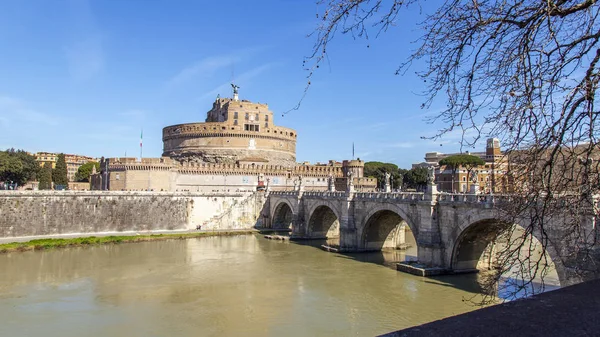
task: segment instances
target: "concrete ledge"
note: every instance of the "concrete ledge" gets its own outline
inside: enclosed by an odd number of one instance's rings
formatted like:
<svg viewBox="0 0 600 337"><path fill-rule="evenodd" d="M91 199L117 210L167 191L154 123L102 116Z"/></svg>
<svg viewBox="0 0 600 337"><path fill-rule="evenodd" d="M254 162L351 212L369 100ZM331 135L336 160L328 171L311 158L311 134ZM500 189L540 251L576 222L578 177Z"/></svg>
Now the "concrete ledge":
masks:
<svg viewBox="0 0 600 337"><path fill-rule="evenodd" d="M588 282L540 294L526 299L518 300L478 310L464 314L383 335L388 337L437 336L459 337L470 336L598 336L600 329L600 321L597 316L600 311L600 280L594 280Z"/></svg>
<svg viewBox="0 0 600 337"><path fill-rule="evenodd" d="M402 263L397 263L396 268L399 271L415 275L424 277L444 275L450 273L447 269L436 267L431 267L421 264L417 262L400 262Z"/></svg>
<svg viewBox="0 0 600 337"><path fill-rule="evenodd" d="M338 247L334 247L325 245L321 245L320 248L325 251L329 252L338 253L340 252L340 249Z"/></svg>
<svg viewBox="0 0 600 337"><path fill-rule="evenodd" d="M290 241L290 237L289 236L275 235L264 235L264 238L274 240Z"/></svg>

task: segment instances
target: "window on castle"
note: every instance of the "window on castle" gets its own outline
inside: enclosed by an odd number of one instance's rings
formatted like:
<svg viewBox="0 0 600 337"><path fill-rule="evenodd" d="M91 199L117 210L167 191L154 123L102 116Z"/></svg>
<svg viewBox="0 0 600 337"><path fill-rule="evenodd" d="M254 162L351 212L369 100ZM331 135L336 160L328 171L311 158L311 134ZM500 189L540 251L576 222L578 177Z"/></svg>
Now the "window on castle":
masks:
<svg viewBox="0 0 600 337"><path fill-rule="evenodd" d="M234 123L232 124L237 125L238 125L238 120L236 119L234 119Z"/></svg>
<svg viewBox="0 0 600 337"><path fill-rule="evenodd" d="M249 114L247 113L245 113L245 120L248 120L249 118Z"/></svg>
<svg viewBox="0 0 600 337"><path fill-rule="evenodd" d="M259 119L259 115L260 114L256 113L255 118L255 119L258 123Z"/></svg>
<svg viewBox="0 0 600 337"><path fill-rule="evenodd" d="M265 121L268 122L269 120L269 116L267 115L269 114L265 115Z"/></svg>
<svg viewBox="0 0 600 337"><path fill-rule="evenodd" d="M244 128L246 132L247 131L254 131L258 132L259 130L259 125L249 124L245 124Z"/></svg>
<svg viewBox="0 0 600 337"><path fill-rule="evenodd" d="M236 112L238 111L234 112L234 119L238 119L238 112Z"/></svg>

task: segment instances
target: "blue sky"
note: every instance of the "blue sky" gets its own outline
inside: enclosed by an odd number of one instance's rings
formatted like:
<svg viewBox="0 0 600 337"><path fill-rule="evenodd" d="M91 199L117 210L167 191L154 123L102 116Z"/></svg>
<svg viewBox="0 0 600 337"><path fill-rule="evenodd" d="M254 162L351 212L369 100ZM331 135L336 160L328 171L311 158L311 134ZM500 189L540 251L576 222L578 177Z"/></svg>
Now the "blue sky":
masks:
<svg viewBox="0 0 600 337"><path fill-rule="evenodd" d="M451 152L459 150L457 134L435 142L419 139L433 133L436 128L423 122L423 116L436 112L435 105L428 111L421 110L423 83L414 76L415 67L404 76L394 76L396 68L416 46L410 43L420 35L416 23L423 18L416 10L403 15L394 29L374 40L367 41L339 35L329 48L329 62L323 65L312 79L312 85L299 110L281 115L296 105L303 94L307 74L302 65L303 58L310 54L314 40L306 36L317 26L316 12L321 9L311 0L211 1L148 1L89 0L23 1L9 0L0 2L0 148L21 148L32 152L43 151L74 153L98 157L139 156L140 129L144 129L144 157L159 157L162 152L161 130L164 126L188 122L202 122L217 94L227 97L231 95L230 83L232 76L240 87L240 98L269 104L278 125L298 130L297 161L325 162L329 159L343 160L352 157L352 142L360 159L392 162L408 169L412 163L423 161L425 151Z"/></svg>

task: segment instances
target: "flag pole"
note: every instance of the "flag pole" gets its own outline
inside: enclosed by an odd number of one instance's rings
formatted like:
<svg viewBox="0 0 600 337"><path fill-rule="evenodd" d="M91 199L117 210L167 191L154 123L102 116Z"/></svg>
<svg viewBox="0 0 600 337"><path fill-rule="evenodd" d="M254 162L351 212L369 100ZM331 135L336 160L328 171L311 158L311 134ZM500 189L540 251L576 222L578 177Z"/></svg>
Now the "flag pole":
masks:
<svg viewBox="0 0 600 337"><path fill-rule="evenodd" d="M142 161L143 149L143 128L141 129L140 142L140 162Z"/></svg>

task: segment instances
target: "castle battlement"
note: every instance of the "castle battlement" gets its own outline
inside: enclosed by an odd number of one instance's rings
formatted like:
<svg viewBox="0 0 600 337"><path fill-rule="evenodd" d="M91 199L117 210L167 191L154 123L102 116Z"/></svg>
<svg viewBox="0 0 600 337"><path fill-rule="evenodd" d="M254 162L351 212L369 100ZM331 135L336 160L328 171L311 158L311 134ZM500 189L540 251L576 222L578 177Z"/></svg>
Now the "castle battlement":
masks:
<svg viewBox="0 0 600 337"><path fill-rule="evenodd" d="M297 132L292 129L275 125L273 115L267 104L255 103L245 100L237 100L237 87L235 87L234 98L218 98L214 101L212 109L207 112L205 122L179 124L168 126L163 129L163 156L179 159L184 158L189 158L197 161L211 163L234 163L249 158L253 158L255 162L263 162L290 167L295 165Z"/></svg>

